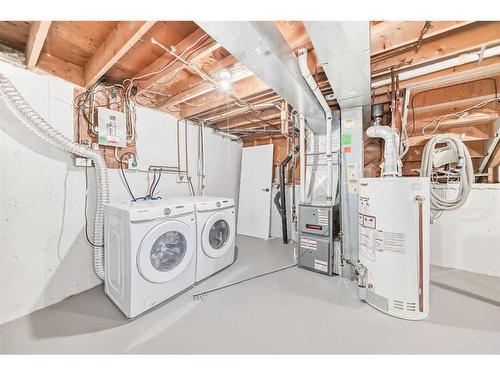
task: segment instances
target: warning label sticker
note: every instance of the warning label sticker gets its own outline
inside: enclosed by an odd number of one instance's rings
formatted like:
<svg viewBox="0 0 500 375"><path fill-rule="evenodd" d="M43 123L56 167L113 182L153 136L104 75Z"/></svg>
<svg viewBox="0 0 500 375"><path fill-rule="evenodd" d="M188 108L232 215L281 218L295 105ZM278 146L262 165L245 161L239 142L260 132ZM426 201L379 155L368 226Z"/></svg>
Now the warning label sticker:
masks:
<svg viewBox="0 0 500 375"><path fill-rule="evenodd" d="M368 228L375 229L376 229L376 218L373 216L367 215L363 215L363 226Z"/></svg>
<svg viewBox="0 0 500 375"><path fill-rule="evenodd" d="M371 261L375 261L375 251L362 244L360 244L359 253L360 257L362 257Z"/></svg>
<svg viewBox="0 0 500 375"><path fill-rule="evenodd" d="M383 234L383 249L386 251L391 251L403 253L405 252L405 234L396 232L389 232L385 231Z"/></svg>
<svg viewBox="0 0 500 375"><path fill-rule="evenodd" d="M370 212L370 205L369 198L365 197L360 197L359 200L359 209L360 213L365 214L369 214Z"/></svg>
<svg viewBox="0 0 500 375"><path fill-rule="evenodd" d="M324 261L316 259L315 258L314 264L314 268L319 271L323 272L327 272L328 270L328 263Z"/></svg>
<svg viewBox="0 0 500 375"><path fill-rule="evenodd" d="M373 259L376 251L380 252L387 251L392 251L401 253L405 253L406 242L405 233L384 231L376 228L376 218L372 216L360 214L359 241L360 251L364 246L368 259Z"/></svg>

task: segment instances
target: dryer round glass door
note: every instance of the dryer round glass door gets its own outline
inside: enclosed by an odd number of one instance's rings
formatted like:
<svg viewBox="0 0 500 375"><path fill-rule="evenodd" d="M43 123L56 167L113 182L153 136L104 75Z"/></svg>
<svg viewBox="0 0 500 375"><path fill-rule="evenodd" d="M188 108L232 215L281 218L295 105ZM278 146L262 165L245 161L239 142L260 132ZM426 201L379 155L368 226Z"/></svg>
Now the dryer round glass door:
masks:
<svg viewBox="0 0 500 375"><path fill-rule="evenodd" d="M230 250L234 243L235 235L235 222L234 215L230 212L216 212L208 218L203 229L202 238L202 245L204 253L211 258L217 258L222 256Z"/></svg>
<svg viewBox="0 0 500 375"><path fill-rule="evenodd" d="M150 282L159 283L165 282L173 279L179 275L186 267L192 259L194 252L194 242L192 232L187 225L179 221L167 221L152 228L146 235L140 244L137 256L137 261L139 270L142 276Z"/></svg>

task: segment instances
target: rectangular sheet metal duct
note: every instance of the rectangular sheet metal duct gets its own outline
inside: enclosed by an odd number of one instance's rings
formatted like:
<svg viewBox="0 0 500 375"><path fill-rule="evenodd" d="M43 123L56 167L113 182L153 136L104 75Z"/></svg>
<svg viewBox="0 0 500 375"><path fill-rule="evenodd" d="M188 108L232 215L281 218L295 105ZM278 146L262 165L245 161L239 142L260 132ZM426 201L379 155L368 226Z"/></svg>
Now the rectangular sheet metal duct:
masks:
<svg viewBox="0 0 500 375"><path fill-rule="evenodd" d="M369 21L309 21L304 23L320 62L326 74L335 96L342 110L370 104L370 36Z"/></svg>
<svg viewBox="0 0 500 375"><path fill-rule="evenodd" d="M310 21L305 23L306 28L321 64L326 74L341 109L341 137L342 141L341 154L341 200L342 222L344 256L354 262L358 260L358 227L359 197L358 193L359 179L363 177L364 157L363 134L370 121L371 84L370 65L370 45L369 22ZM355 275L351 267L344 267L344 277L354 279Z"/></svg>
<svg viewBox="0 0 500 375"><path fill-rule="evenodd" d="M229 22L213 21L197 21L197 24L226 49L238 60L250 70L305 117L309 126L314 133L321 134L325 133L325 115L314 95L301 75L296 56L273 21L233 21Z"/></svg>

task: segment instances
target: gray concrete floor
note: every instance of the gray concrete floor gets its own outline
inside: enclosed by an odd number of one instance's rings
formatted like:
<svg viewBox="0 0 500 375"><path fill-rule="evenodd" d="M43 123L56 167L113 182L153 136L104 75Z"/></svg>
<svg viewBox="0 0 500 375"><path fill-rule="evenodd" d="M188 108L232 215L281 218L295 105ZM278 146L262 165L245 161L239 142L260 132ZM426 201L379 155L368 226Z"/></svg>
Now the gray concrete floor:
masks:
<svg viewBox="0 0 500 375"><path fill-rule="evenodd" d="M264 241L240 236L237 241L240 250L237 262L229 268L136 320L128 321L105 295L101 286L97 287L21 318L0 326L0 353L178 353L263 354L286 353L310 354L339 353L500 353L500 279L466 272L432 267L430 316L426 321L412 322L390 317L359 301L355 285L347 280L333 278L294 268L260 278L209 294L203 301L193 301L192 294L263 272L291 264L293 260L293 248L283 246L279 240Z"/></svg>

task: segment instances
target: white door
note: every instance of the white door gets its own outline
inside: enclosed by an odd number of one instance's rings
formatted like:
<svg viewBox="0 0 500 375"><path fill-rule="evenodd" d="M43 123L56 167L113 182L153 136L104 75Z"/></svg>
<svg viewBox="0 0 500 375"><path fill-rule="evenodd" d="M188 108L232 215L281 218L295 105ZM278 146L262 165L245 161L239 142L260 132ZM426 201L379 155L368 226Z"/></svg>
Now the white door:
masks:
<svg viewBox="0 0 500 375"><path fill-rule="evenodd" d="M273 144L250 147L246 147L242 149L241 170L237 231L240 234L259 238L268 239L270 234L271 193L273 162Z"/></svg>

